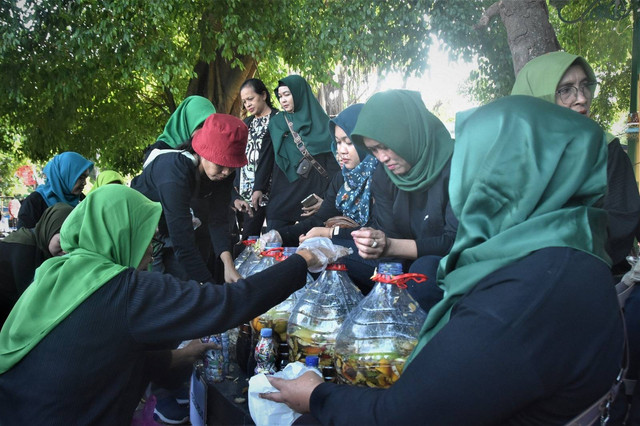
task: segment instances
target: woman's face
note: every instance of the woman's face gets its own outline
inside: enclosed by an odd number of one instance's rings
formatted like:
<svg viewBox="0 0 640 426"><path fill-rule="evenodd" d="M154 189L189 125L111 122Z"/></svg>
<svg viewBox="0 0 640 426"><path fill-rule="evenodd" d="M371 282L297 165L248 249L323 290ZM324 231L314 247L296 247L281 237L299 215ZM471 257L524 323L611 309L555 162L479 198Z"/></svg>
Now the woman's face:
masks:
<svg viewBox="0 0 640 426"><path fill-rule="evenodd" d="M360 159L357 150L346 133L341 127L336 125L335 128L335 138L337 145L337 154L339 158L339 163L348 169L351 170L360 164Z"/></svg>
<svg viewBox="0 0 640 426"><path fill-rule="evenodd" d="M565 73L559 83L556 89L556 104L562 106L569 108L583 115L589 116L591 102L593 98L592 87L587 84L591 83L581 65L576 64L571 66Z"/></svg>
<svg viewBox="0 0 640 426"><path fill-rule="evenodd" d="M228 167L221 166L211 162L200 156L200 161L199 168L200 172L204 174L212 181L219 181L224 179L230 175L233 170L232 168Z"/></svg>
<svg viewBox="0 0 640 426"><path fill-rule="evenodd" d="M60 233L56 233L51 239L48 246L48 249L50 253L53 257L60 256L64 255L66 253L61 249L60 240Z"/></svg>
<svg viewBox="0 0 640 426"><path fill-rule="evenodd" d="M257 117L265 116L268 110L268 106L266 102L267 94L265 93L260 94L256 93L252 86L247 86L242 89L240 94L244 108L248 111L248 113Z"/></svg>
<svg viewBox="0 0 640 426"><path fill-rule="evenodd" d="M408 172L412 166L405 159L401 157L392 150L374 139L363 137L363 140L366 146L379 161L389 170L396 175L402 175Z"/></svg>
<svg viewBox="0 0 640 426"><path fill-rule="evenodd" d="M287 86L280 86L278 89L278 95L279 101L284 111L291 113L295 112L294 111L294 103L293 96L291 92Z"/></svg>
<svg viewBox="0 0 640 426"><path fill-rule="evenodd" d="M74 186L71 191L71 194L76 195L80 195L82 192L85 186L87 177L88 177L89 173L89 169L87 169L77 180Z"/></svg>

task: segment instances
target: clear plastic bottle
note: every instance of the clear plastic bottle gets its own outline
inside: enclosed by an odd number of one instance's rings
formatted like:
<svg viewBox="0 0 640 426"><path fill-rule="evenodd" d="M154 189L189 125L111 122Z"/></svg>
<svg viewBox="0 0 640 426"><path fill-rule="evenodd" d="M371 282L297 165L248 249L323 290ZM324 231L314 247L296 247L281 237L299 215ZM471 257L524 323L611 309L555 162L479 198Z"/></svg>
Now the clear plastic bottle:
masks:
<svg viewBox="0 0 640 426"><path fill-rule="evenodd" d="M217 383L224 379L224 358L222 346L222 338L220 333L213 335L201 338L202 343L206 343L210 342L218 345L218 348L206 350L203 357L204 380L209 384Z"/></svg>
<svg viewBox="0 0 640 426"><path fill-rule="evenodd" d="M317 355L308 355L305 359L305 366L311 368L315 368L316 370L320 371L319 366L319 359Z"/></svg>
<svg viewBox="0 0 640 426"><path fill-rule="evenodd" d="M420 274L402 274L402 265L398 263L380 263L377 274L372 278L377 282L373 289L351 313L340 329L336 338L335 351L335 359L338 381L345 384L384 388L391 386L400 376L407 358L416 346L419 332L426 318L426 314L406 290L406 280L411 279L422 280L427 278Z"/></svg>
<svg viewBox="0 0 640 426"><path fill-rule="evenodd" d="M346 273L346 267L342 264L331 264L320 276L299 298L293 309L288 322L287 333L287 340L290 350L290 362L299 361L303 362L308 355L315 355L319 357L319 365L325 379L331 379L335 375L333 371L333 353L337 332L349 313L363 298L359 289L355 286Z"/></svg>
<svg viewBox="0 0 640 426"><path fill-rule="evenodd" d="M257 241L258 237L257 236L255 242L247 247L250 251L245 259L240 266L236 267L240 275L246 278L251 270L258 264L261 258L259 254L258 242ZM245 250L244 249L243 254Z"/></svg>
<svg viewBox="0 0 640 426"><path fill-rule="evenodd" d="M277 257L282 256L283 248L277 243L267 243L265 250L259 253L260 258L258 263L252 268L248 271L246 276L250 276L262 271L277 263Z"/></svg>
<svg viewBox="0 0 640 426"><path fill-rule="evenodd" d="M237 270L241 267L245 260L247 260L252 253L254 253L254 246L257 241L259 237L257 236L249 236L247 239L242 241L242 244L246 247L240 253L234 261L234 265Z"/></svg>
<svg viewBox="0 0 640 426"><path fill-rule="evenodd" d="M262 373L267 374L271 374L275 373L276 355L272 335L272 330L269 328L262 328L260 335L260 339L255 349L255 356L256 366L254 372L256 374Z"/></svg>
<svg viewBox="0 0 640 426"><path fill-rule="evenodd" d="M230 345L230 341L229 337L228 332L224 332L220 334L221 338L221 342L223 358L223 364L222 369L223 377L229 375L230 353L229 349Z"/></svg>

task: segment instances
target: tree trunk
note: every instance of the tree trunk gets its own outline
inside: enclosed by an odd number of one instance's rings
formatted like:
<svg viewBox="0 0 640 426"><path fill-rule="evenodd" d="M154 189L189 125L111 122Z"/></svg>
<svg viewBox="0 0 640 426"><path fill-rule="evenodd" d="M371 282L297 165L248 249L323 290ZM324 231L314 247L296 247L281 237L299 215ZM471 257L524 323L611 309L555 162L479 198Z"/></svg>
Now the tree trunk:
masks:
<svg viewBox="0 0 640 426"><path fill-rule="evenodd" d="M245 80L253 77L257 69L256 63L253 58L247 56L240 58L244 65L244 69L236 68L231 68L230 64L217 54L215 60L209 63L202 61L198 62L194 68L197 77L191 79L187 89L187 96L194 95L198 95L206 97L211 100L215 107L217 112L240 116L242 106L239 94L240 87Z"/></svg>
<svg viewBox="0 0 640 426"><path fill-rule="evenodd" d="M501 18L507 32L508 42L513 59L514 71L516 76L522 67L530 60L545 53L560 50L561 48L554 31L549 21L549 13L545 0L501 0L499 9Z"/></svg>

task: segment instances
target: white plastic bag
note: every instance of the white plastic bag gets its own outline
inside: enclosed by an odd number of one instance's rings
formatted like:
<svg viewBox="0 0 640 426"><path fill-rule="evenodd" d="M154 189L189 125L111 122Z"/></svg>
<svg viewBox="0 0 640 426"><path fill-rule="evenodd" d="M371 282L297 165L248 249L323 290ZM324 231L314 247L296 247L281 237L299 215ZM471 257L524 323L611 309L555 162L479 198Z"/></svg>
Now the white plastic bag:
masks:
<svg viewBox="0 0 640 426"><path fill-rule="evenodd" d="M301 414L294 411L285 404L272 401L260 398L259 393L277 392L277 389L270 384L265 374L259 374L254 376L249 380L248 403L251 416L257 426L290 426ZM284 370L277 372L272 376L285 379L294 379L309 371L315 371L321 378L322 376L319 370L307 367L298 361L287 365Z"/></svg>
<svg viewBox="0 0 640 426"><path fill-rule="evenodd" d="M323 237L312 237L301 243L296 251L303 249L306 249L312 252L317 258L320 263L320 266L310 267L307 269L313 273L323 272L329 263L335 263L340 258L353 253L352 249L338 245L334 245L331 240L331 239Z"/></svg>

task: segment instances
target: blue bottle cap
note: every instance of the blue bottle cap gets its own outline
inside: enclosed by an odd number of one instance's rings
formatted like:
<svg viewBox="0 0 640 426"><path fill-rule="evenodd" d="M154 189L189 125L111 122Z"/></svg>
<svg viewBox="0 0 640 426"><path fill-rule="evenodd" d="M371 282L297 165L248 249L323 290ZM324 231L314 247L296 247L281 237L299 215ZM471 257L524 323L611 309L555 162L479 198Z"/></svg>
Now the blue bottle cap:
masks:
<svg viewBox="0 0 640 426"><path fill-rule="evenodd" d="M272 337L272 329L270 328L263 328L260 333L261 337Z"/></svg>
<svg viewBox="0 0 640 426"><path fill-rule="evenodd" d="M319 359L317 355L307 355L305 359L305 366L310 367L318 367L319 363Z"/></svg>

